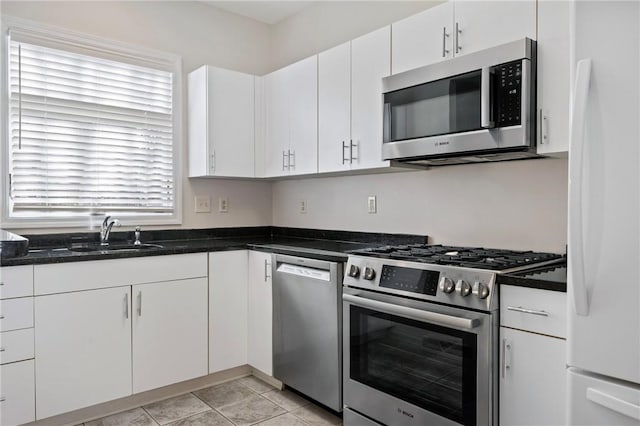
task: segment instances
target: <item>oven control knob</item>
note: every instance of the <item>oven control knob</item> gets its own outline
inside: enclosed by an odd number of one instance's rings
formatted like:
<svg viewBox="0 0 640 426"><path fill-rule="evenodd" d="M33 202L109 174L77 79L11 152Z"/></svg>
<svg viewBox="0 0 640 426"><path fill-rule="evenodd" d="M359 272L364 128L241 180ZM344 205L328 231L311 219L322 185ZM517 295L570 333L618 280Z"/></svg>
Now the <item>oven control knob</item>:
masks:
<svg viewBox="0 0 640 426"><path fill-rule="evenodd" d="M471 293L472 289L470 285L465 281L461 279L457 281L455 289L457 293L464 297L468 296Z"/></svg>
<svg viewBox="0 0 640 426"><path fill-rule="evenodd" d="M475 282L472 288L472 291L474 295L481 299L484 299L488 297L489 293L489 288L485 285L479 282Z"/></svg>
<svg viewBox="0 0 640 426"><path fill-rule="evenodd" d="M365 267L363 278L366 280L372 280L375 278L376 274L374 269L370 267Z"/></svg>
<svg viewBox="0 0 640 426"><path fill-rule="evenodd" d="M439 289L443 292L448 294L453 292L455 288L455 284L454 283L450 278L446 277L442 277L439 282Z"/></svg>
<svg viewBox="0 0 640 426"><path fill-rule="evenodd" d="M357 278L358 277L360 273L360 269L359 267L355 265L351 265L348 271L348 276L355 278Z"/></svg>

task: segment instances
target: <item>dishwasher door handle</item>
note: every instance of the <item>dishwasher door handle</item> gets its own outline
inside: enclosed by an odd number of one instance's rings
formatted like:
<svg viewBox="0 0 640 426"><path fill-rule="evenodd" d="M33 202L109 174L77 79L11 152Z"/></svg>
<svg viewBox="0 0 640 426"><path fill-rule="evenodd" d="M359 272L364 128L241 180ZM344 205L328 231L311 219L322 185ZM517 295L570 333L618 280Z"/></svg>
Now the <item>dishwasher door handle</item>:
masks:
<svg viewBox="0 0 640 426"><path fill-rule="evenodd" d="M343 301L362 307L378 310L387 313L424 322L445 326L471 330L479 326L481 322L479 319L470 319L417 309L379 301L357 296L347 294L343 294Z"/></svg>

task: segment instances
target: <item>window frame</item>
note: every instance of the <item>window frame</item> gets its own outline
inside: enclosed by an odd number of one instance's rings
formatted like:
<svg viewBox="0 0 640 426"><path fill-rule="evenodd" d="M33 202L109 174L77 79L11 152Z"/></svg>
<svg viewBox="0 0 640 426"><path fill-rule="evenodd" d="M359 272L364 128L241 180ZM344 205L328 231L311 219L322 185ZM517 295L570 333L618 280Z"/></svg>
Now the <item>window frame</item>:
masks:
<svg viewBox="0 0 640 426"><path fill-rule="evenodd" d="M174 204L172 214L136 214L117 216L123 225L174 225L182 223L183 133L183 93L182 58L175 54L129 44L14 17L3 15L0 26L2 36L0 52L2 56L0 75L1 80L0 95L0 126L3 130L0 136L0 168L1 202L0 225L4 228L47 228L96 226L96 214L86 213L60 218L42 216L32 217L13 217L10 210L9 154L10 150L9 107L10 98L9 73L9 32L12 31L45 41L43 45L54 48L63 49L70 46L70 51L85 53L96 52L95 56L137 65L166 70L173 73L172 113L173 117L173 158ZM98 218L103 217L111 212L97 212Z"/></svg>

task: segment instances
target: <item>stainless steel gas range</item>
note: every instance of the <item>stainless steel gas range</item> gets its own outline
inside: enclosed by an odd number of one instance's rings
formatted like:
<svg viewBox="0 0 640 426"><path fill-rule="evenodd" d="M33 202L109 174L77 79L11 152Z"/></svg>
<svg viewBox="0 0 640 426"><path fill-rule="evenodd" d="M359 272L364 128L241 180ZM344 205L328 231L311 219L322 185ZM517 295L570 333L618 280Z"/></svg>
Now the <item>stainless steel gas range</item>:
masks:
<svg viewBox="0 0 640 426"><path fill-rule="evenodd" d="M498 349L498 293L496 283L496 274L523 270L561 261L561 256L554 254L432 245L409 245L360 250L350 253L344 277L343 298L343 370L344 426L384 424L396 426L436 424L441 425L497 425Z"/></svg>

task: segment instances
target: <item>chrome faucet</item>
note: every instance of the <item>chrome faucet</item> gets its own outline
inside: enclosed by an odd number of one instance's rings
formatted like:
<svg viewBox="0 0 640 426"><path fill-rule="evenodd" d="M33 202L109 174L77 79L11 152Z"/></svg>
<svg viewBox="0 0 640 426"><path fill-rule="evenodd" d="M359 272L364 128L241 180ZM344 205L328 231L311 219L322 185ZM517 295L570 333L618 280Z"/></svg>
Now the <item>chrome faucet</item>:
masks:
<svg viewBox="0 0 640 426"><path fill-rule="evenodd" d="M122 224L116 219L110 220L112 216L106 216L102 224L100 235L100 245L109 245L109 237L113 226L119 227Z"/></svg>

